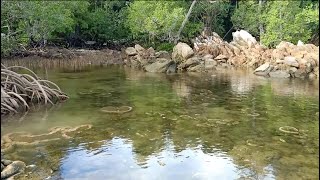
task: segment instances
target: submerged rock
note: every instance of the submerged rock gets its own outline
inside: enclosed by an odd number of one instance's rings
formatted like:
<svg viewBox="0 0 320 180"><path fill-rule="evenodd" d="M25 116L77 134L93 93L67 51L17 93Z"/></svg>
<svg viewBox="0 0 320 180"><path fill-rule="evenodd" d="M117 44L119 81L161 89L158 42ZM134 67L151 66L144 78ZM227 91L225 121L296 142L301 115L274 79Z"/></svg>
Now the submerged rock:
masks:
<svg viewBox="0 0 320 180"><path fill-rule="evenodd" d="M290 76L290 74L286 71L276 70L278 71L274 71L269 73L270 77L281 78L289 78Z"/></svg>
<svg viewBox="0 0 320 180"><path fill-rule="evenodd" d="M13 162L4 168L1 172L1 179L5 179L17 174L23 172L26 166L24 162L20 161L13 161Z"/></svg>
<svg viewBox="0 0 320 180"><path fill-rule="evenodd" d="M1 159L1 163L6 166L12 163L12 161L11 160Z"/></svg>

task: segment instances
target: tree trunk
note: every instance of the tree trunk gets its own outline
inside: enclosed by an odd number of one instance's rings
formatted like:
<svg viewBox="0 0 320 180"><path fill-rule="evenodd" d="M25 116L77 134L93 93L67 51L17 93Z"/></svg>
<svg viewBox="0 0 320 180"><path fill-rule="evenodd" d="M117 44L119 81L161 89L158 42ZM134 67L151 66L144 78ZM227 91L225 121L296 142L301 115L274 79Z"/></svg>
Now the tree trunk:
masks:
<svg viewBox="0 0 320 180"><path fill-rule="evenodd" d="M261 37L264 33L263 21L262 23L260 18L259 25L259 37L261 40ZM260 15L262 12L262 5L263 7L264 0L259 0L259 9Z"/></svg>
<svg viewBox="0 0 320 180"><path fill-rule="evenodd" d="M175 40L175 45L180 38L180 35L185 25L186 24L189 17L196 2L196 0L193 0L193 1L190 7L186 16L185 17L184 21L183 21L181 26L178 32L177 36Z"/></svg>

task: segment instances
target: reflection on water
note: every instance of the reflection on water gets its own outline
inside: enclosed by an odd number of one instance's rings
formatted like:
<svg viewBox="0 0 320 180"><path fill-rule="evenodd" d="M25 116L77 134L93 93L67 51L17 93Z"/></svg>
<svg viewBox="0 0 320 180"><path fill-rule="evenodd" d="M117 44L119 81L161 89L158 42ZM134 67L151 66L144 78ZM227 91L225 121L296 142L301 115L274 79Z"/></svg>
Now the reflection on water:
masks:
<svg viewBox="0 0 320 180"><path fill-rule="evenodd" d="M66 103L53 107L36 110L21 118L14 117L12 121L1 124L2 136L9 132L18 132L22 131L33 134L48 133L50 128L57 126L70 128L85 124L92 124L92 128L73 131L67 135L72 139L62 137L58 140L45 142L34 145L18 145L12 150L5 153L6 158L23 160L28 164L38 165L34 170L27 169L26 174L21 175L19 179L42 179L47 177L69 179L318 179L319 158L319 99L319 83L314 81L306 82L286 79L282 80L261 78L242 71L204 73L206 74L195 73L170 75L139 72L121 67L96 68L92 67L83 72L67 72L52 70L47 71L50 80L56 83L71 96ZM121 114L101 112L101 108L107 106L115 107L126 106L134 107L132 111ZM300 131L295 134L284 133L278 129L284 126L292 126ZM19 141L27 141L20 136ZM35 138L28 141L37 141Z"/></svg>

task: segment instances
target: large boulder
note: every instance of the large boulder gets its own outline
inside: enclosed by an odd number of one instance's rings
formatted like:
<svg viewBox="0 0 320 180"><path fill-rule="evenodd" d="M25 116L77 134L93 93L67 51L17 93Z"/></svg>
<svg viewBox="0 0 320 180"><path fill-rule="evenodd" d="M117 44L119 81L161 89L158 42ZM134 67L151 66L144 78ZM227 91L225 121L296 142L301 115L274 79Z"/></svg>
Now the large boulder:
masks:
<svg viewBox="0 0 320 180"><path fill-rule="evenodd" d="M173 49L172 58L175 62L180 62L185 60L191 57L194 53L193 49L188 45L189 44L179 42Z"/></svg>
<svg viewBox="0 0 320 180"><path fill-rule="evenodd" d="M250 48L254 46L256 46L254 45L258 43L257 42L256 40L251 34L244 30L239 30L241 31L237 31L232 33L233 39L233 40L235 43L240 45L241 46L249 47Z"/></svg>
<svg viewBox="0 0 320 180"><path fill-rule="evenodd" d="M157 58L155 62L151 64L149 64L145 66L145 70L148 72L157 72L162 73L166 72L170 65L174 63L172 60L170 60L162 58Z"/></svg>
<svg viewBox="0 0 320 180"><path fill-rule="evenodd" d="M127 47L129 48L126 48L125 52L128 56L132 56L137 55L137 53L136 49L132 47Z"/></svg>

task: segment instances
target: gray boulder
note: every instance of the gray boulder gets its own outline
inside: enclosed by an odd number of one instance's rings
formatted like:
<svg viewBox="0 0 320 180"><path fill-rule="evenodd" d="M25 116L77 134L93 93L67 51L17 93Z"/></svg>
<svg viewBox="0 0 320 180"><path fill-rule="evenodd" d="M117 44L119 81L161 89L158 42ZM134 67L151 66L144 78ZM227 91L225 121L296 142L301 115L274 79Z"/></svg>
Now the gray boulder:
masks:
<svg viewBox="0 0 320 180"><path fill-rule="evenodd" d="M172 60L170 60L162 58L158 58L157 57L156 62L153 63L145 66L145 70L148 72L158 72L162 73L166 72L170 65L174 63Z"/></svg>
<svg viewBox="0 0 320 180"><path fill-rule="evenodd" d="M174 63L170 65L167 70L166 73L170 74L171 73L176 73L177 69L177 67L176 63Z"/></svg>

